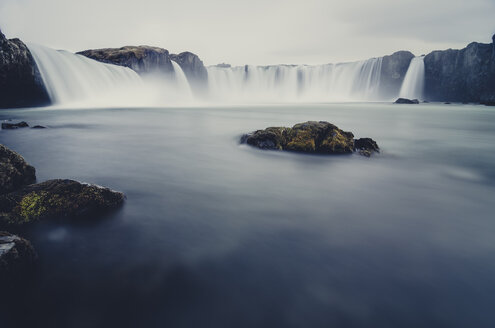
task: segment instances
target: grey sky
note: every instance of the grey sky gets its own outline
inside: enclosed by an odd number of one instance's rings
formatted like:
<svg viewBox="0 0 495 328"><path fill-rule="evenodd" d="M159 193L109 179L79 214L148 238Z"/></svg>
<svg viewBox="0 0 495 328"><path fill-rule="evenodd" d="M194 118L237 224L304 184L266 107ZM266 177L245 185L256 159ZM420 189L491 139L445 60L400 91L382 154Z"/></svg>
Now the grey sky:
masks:
<svg viewBox="0 0 495 328"><path fill-rule="evenodd" d="M435 49L460 48L472 41L491 42L491 35L495 33L495 0L347 0L343 1L325 0L252 0L246 1L224 0L176 0L132 0L0 0L0 27L7 37L18 37L25 41L73 51L95 48L145 44L163 47L174 53L187 50L197 53L207 65L223 62L239 65L248 63L253 64L304 63L311 64L357 60L391 53L397 50L407 49L418 55Z"/></svg>

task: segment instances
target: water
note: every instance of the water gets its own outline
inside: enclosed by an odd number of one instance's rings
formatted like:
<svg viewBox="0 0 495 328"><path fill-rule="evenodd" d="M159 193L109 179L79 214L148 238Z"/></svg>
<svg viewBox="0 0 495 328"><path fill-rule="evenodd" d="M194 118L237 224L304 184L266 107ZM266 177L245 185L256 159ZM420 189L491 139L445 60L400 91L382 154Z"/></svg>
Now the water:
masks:
<svg viewBox="0 0 495 328"><path fill-rule="evenodd" d="M21 233L32 241L40 256L39 265L32 279L24 281L7 297L8 305L0 306L2 328L29 326L90 327L440 327L495 327L495 283L493 202L495 179L494 110L488 107L463 105L399 105L375 103L191 108L58 110L42 109L0 111L0 119L10 118L50 126L42 130L21 129L0 131L0 142L22 154L37 170L38 179L70 178L107 186L127 193L124 208L107 217L76 224L43 222ZM329 157L265 151L238 144L240 134L269 126L286 126L309 120L328 120L360 137L373 137L382 149L382 153L369 159L358 155Z"/></svg>
<svg viewBox="0 0 495 328"><path fill-rule="evenodd" d="M139 106L159 106L175 104L191 104L193 100L191 89L186 77L180 66L173 61L174 75L152 74L143 79L134 71L126 67L102 63L84 56L61 50L57 50L30 43L29 48L38 67L45 86L52 102L56 106L85 108L90 107L99 107L116 106L120 107Z"/></svg>
<svg viewBox="0 0 495 328"><path fill-rule="evenodd" d="M210 96L214 101L224 101L248 103L285 102L317 102L340 101L379 100L379 84L381 71L382 57L357 62L311 66L305 65L248 66L226 68L213 66L208 68Z"/></svg>
<svg viewBox="0 0 495 328"><path fill-rule="evenodd" d="M400 90L400 97L410 99L423 99L424 87L424 79L425 73L424 60L424 56L419 56L412 59Z"/></svg>

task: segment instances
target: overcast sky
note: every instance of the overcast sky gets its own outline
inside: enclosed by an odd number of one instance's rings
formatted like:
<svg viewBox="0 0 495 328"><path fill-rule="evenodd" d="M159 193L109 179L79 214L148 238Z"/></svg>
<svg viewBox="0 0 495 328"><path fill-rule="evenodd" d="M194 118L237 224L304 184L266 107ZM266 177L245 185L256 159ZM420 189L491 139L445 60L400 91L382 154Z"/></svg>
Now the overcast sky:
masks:
<svg viewBox="0 0 495 328"><path fill-rule="evenodd" d="M18 37L27 42L33 42L56 48L77 51L90 48L117 47L128 45L152 45L166 48L172 53L191 51L197 54L208 65L224 62L236 65L249 64L276 64L280 63L309 64L349 61L384 55L403 49L409 50L418 55L437 49L460 48L472 41L489 43L495 31L495 0L302 0L251 0L247 1L225 0L83 0L0 0L0 27L7 38Z"/></svg>

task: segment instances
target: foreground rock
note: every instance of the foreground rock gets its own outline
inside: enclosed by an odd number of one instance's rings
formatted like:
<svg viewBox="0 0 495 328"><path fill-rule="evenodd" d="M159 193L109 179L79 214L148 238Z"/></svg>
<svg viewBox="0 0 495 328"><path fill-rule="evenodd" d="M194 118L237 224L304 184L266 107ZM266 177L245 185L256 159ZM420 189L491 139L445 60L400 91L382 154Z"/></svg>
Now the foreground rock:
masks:
<svg viewBox="0 0 495 328"><path fill-rule="evenodd" d="M250 134L246 134L241 138L241 142L263 149L282 150L310 153L331 154L350 154L357 150L363 155L368 156L373 152L379 152L379 148L375 141L369 138L362 138L355 141L352 133L341 130L336 126L328 122L322 121L318 122L314 121L308 121L308 122L296 124L292 128L284 127L270 127L264 130L258 130Z"/></svg>
<svg viewBox="0 0 495 328"><path fill-rule="evenodd" d="M400 104L419 104L419 100L417 99L411 99L403 98L399 98L393 103Z"/></svg>
<svg viewBox="0 0 495 328"><path fill-rule="evenodd" d="M0 196L0 226L16 226L47 218L74 218L83 216L96 215L110 209L115 208L122 204L124 198L124 194L100 186L85 184L72 180L68 180L56 179L37 184L28 185L16 191L6 194Z"/></svg>
<svg viewBox="0 0 495 328"><path fill-rule="evenodd" d="M1 128L4 129L15 129L20 128L29 127L28 123L24 121L17 123L9 123L5 122L1 124Z"/></svg>
<svg viewBox="0 0 495 328"><path fill-rule="evenodd" d="M6 108L36 106L40 106L49 104L50 100L40 75L39 71L29 50L25 44L18 39L7 40L0 30L0 108Z"/></svg>
<svg viewBox="0 0 495 328"><path fill-rule="evenodd" d="M8 193L24 186L36 182L35 168L27 163L22 156L6 147L0 144L0 194Z"/></svg>
<svg viewBox="0 0 495 328"><path fill-rule="evenodd" d="M24 239L6 232L0 231L0 280L18 275L29 270L36 260L36 253L30 242Z"/></svg>

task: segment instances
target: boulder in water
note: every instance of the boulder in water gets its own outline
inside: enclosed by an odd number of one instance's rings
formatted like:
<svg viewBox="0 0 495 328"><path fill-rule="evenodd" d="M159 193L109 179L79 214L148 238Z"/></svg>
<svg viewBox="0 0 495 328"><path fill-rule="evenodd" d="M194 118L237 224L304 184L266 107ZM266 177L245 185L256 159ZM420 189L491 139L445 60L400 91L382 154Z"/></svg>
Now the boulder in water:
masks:
<svg viewBox="0 0 495 328"><path fill-rule="evenodd" d="M31 128L33 129L44 129L47 127L39 125L36 125Z"/></svg>
<svg viewBox="0 0 495 328"><path fill-rule="evenodd" d="M411 99L403 98L399 98L393 103L400 104L419 104L419 100L417 99Z"/></svg>
<svg viewBox="0 0 495 328"><path fill-rule="evenodd" d="M20 128L29 127L28 123L24 121L17 123L9 123L5 122L1 124L1 128L4 129L15 129Z"/></svg>
<svg viewBox="0 0 495 328"><path fill-rule="evenodd" d="M360 153L358 154L368 157L370 157L373 152L379 152L379 148L377 144L373 139L369 138L362 138L358 139L354 139L354 149Z"/></svg>
<svg viewBox="0 0 495 328"><path fill-rule="evenodd" d="M0 231L0 284L4 283L6 278L11 278L30 270L37 257L36 253L30 242L22 238L4 231Z"/></svg>
<svg viewBox="0 0 495 328"><path fill-rule="evenodd" d="M11 192L21 187L32 183L36 181L35 168L27 163L21 155L0 144L0 194Z"/></svg>
<svg viewBox="0 0 495 328"><path fill-rule="evenodd" d="M29 185L8 194L0 195L0 226L17 226L47 218L66 218L89 217L117 207L122 204L125 197L123 193L115 191L99 186L82 183L72 180L55 179L46 181L42 183Z"/></svg>
<svg viewBox="0 0 495 328"><path fill-rule="evenodd" d="M245 143L262 149L279 150L283 150L308 153L329 154L350 154L357 150L355 146L354 135L350 132L343 131L336 126L328 122L322 121L308 121L308 122L296 124L292 128L284 127L270 127L264 130L259 130L245 135L241 137L241 143ZM365 138L357 140L360 146L359 150L367 150L370 156L372 151L378 151L378 145L371 138Z"/></svg>

